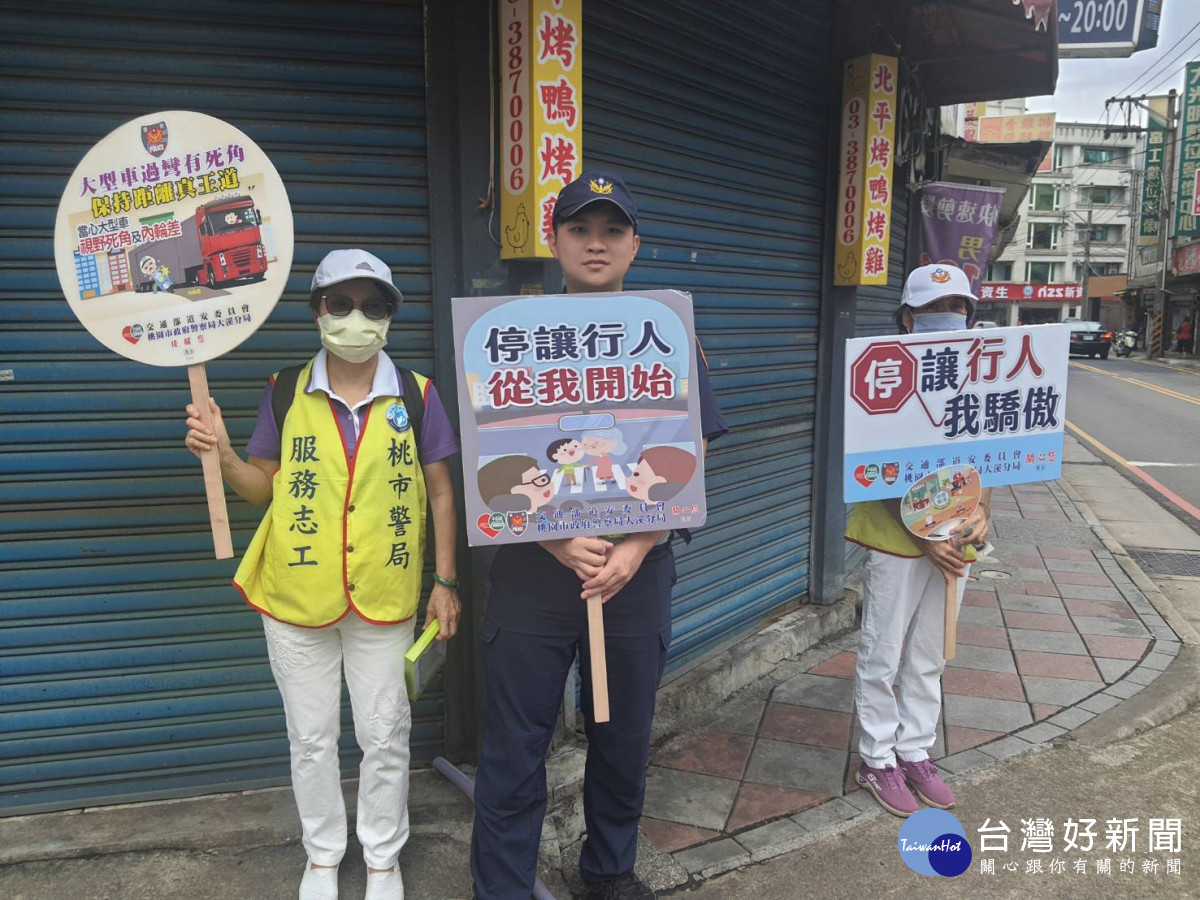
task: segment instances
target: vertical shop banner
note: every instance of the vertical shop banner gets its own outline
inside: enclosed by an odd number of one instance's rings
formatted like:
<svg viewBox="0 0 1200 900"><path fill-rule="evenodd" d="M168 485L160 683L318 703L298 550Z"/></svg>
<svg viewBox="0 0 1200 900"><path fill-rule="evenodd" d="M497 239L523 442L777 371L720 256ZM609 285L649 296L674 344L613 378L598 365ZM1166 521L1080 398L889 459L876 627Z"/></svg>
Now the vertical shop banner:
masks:
<svg viewBox="0 0 1200 900"><path fill-rule="evenodd" d="M835 253L835 286L887 284L892 205L893 171L897 107L898 63L895 57L872 54L847 61L844 68L838 206L837 247Z"/></svg>
<svg viewBox="0 0 1200 900"><path fill-rule="evenodd" d="M959 267L968 275L973 289L977 294L986 271L999 220L1000 208L1005 192L1000 188L944 183L925 184L920 191L921 234L920 265L937 263Z"/></svg>
<svg viewBox="0 0 1200 900"><path fill-rule="evenodd" d="M848 503L899 497L929 473L946 466L971 465L977 469L984 487L1048 480L1060 477L1068 370L1069 326L1062 324L857 339L847 341L846 368L844 499Z"/></svg>
<svg viewBox="0 0 1200 900"><path fill-rule="evenodd" d="M244 133L220 119L190 111L164 111L143 116L118 127L89 150L73 172L58 205L55 232L55 260L60 286L75 316L99 342L122 356L159 367L203 364L237 347L265 321L285 288L293 253L293 219L284 184L267 155Z"/></svg>
<svg viewBox="0 0 1200 900"><path fill-rule="evenodd" d="M1179 175L1176 211L1176 237L1200 237L1200 218L1193 211L1196 174L1200 166L1200 61L1187 63L1181 115L1182 131L1179 146Z"/></svg>
<svg viewBox="0 0 1200 900"><path fill-rule="evenodd" d="M469 544L476 546L591 535L615 535L698 526L705 521L704 466L691 297L673 290L633 293L472 298L453 298L452 305Z"/></svg>
<svg viewBox="0 0 1200 900"><path fill-rule="evenodd" d="M1138 230L1138 237L1157 238L1159 234L1162 203L1164 153L1166 142L1167 130L1154 124L1153 116L1148 131L1143 171L1143 191Z"/></svg>
<svg viewBox="0 0 1200 900"><path fill-rule="evenodd" d="M547 241L555 203L562 187L577 177L582 169L582 0L497 0L500 86L501 180L499 196L501 259L547 259L552 257Z"/></svg>

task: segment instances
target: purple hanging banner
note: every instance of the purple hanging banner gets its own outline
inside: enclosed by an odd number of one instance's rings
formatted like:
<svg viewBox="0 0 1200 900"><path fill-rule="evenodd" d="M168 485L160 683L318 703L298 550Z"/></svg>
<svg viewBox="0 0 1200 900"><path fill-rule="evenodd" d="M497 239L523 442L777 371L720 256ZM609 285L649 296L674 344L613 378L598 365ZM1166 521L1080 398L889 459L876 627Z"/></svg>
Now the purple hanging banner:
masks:
<svg viewBox="0 0 1200 900"><path fill-rule="evenodd" d="M945 183L931 183L920 188L921 240L920 265L938 263L957 266L968 274L973 289L977 293L985 274L998 226L1001 205L1005 191L1001 188Z"/></svg>

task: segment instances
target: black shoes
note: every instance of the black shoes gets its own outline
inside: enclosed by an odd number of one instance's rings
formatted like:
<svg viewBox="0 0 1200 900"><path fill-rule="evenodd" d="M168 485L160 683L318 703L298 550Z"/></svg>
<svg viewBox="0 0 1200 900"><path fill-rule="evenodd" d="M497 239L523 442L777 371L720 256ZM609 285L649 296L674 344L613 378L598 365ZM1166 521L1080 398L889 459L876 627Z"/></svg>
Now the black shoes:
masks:
<svg viewBox="0 0 1200 900"><path fill-rule="evenodd" d="M655 900L657 895L649 888L631 873L604 881L586 883L587 891L585 895L585 900Z"/></svg>

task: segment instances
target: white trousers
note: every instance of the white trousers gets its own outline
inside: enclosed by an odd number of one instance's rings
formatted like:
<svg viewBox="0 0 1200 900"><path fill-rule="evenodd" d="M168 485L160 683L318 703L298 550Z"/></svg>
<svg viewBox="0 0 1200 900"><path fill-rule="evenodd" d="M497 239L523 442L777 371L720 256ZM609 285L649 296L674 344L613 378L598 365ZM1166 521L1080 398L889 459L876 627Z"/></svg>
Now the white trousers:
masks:
<svg viewBox="0 0 1200 900"><path fill-rule="evenodd" d="M271 667L283 700L289 737L293 790L302 825L303 844L311 863L328 867L340 863L347 845L347 824L338 759L340 724L341 676L343 665L351 701L357 741L362 753L355 829L368 867L385 869L393 867L409 834L408 807L411 713L405 682L403 657L414 641L414 620L396 625L371 625L352 612L335 625L317 629L296 627L263 616Z"/></svg>
<svg viewBox="0 0 1200 900"><path fill-rule="evenodd" d="M865 592L855 677L855 697L860 730L859 753L866 765L877 768L896 764L896 757L912 763L926 758L934 743L941 702L940 679L946 662L943 655L945 584L942 574L924 557L905 558L871 550L865 568ZM967 579L959 578L958 602L960 606Z"/></svg>

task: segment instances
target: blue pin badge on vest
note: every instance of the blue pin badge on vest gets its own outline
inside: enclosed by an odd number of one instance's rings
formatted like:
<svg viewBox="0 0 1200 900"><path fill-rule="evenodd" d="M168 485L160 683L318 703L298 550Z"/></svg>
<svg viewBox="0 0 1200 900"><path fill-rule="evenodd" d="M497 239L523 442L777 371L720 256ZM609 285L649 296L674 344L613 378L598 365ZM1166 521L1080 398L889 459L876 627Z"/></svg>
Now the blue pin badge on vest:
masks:
<svg viewBox="0 0 1200 900"><path fill-rule="evenodd" d="M393 403L387 410L386 415L386 419L389 425L398 433L402 434L408 431L410 427L409 413L403 403Z"/></svg>

